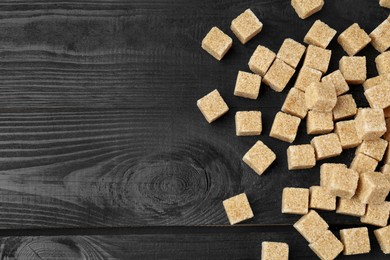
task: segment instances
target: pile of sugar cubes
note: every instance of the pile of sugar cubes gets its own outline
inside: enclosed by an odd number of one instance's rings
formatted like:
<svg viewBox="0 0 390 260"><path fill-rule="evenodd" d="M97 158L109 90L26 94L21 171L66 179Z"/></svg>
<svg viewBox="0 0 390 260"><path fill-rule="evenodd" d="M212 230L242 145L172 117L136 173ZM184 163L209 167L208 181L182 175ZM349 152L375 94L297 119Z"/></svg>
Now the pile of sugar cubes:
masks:
<svg viewBox="0 0 390 260"><path fill-rule="evenodd" d="M313 168L318 161L340 155L344 149L356 148L355 157L350 165L331 163L325 163L320 166L320 185L307 188L285 187L282 193L281 213L303 215L293 226L306 239L311 249L322 259L334 259L342 252L346 255L364 254L370 251L369 233L367 227L344 229L340 231L340 240L330 231L327 223L315 210L337 211L335 213L359 217L362 223L382 227L374 231L383 253L390 254L390 226L387 225L390 211L390 202L385 201L390 191L390 103L390 50L390 16L368 35L356 22L350 26L337 37L337 41L347 54L339 60L339 69L326 75L333 51L326 49L338 32L320 20L315 21L303 40L306 46L292 39L285 39L277 54L261 44L256 48L248 63L251 72L238 71L234 92L235 96L257 100L262 82L277 92L282 92L296 71L300 60L304 59L302 66L299 70L294 86L290 89L281 110L276 114L269 136L290 143L295 140L301 120L306 118L307 134L316 135L309 144L293 145L287 148L288 169L292 170ZM275 153L262 141L257 141L243 157L243 161L259 175L263 174L276 159ZM246 43L262 30L263 25L251 10L247 9L231 22L231 29L242 44ZM216 59L220 61L232 46L233 39L214 26L202 40L202 48ZM262 134L262 113L258 111L240 111L235 114L236 136L253 136ZM254 217L246 193L222 201L229 221L232 225ZM197 101L198 107L209 124L230 110L217 89ZM324 0L292 0L291 4L300 18L304 19L321 10L324 4ZM262 259L288 259L289 246L285 243L275 242L262 242ZM355 56L370 43L380 53L375 60L378 73L377 77L367 79L366 56ZM365 97L371 107L358 108L352 95L347 93L350 85L363 85ZM390 8L390 0L380 0L380 6ZM382 161L384 166L376 173L377 164Z"/></svg>

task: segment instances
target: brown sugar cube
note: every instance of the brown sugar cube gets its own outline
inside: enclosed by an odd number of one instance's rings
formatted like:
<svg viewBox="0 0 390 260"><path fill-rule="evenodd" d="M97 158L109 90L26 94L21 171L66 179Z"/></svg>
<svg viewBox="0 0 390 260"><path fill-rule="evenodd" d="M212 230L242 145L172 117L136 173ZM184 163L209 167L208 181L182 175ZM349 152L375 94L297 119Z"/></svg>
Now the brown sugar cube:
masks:
<svg viewBox="0 0 390 260"><path fill-rule="evenodd" d="M263 142L259 141L257 141L255 145L244 155L243 160L247 165L255 171L258 175L262 175L264 172L272 163L276 158L276 156L274 152L266 146Z"/></svg>
<svg viewBox="0 0 390 260"><path fill-rule="evenodd" d="M365 91L371 88L380 84L385 80L385 76L383 75L378 75L378 76L367 79L363 84L364 89Z"/></svg>
<svg viewBox="0 0 390 260"><path fill-rule="evenodd" d="M380 0L379 2L380 6L387 8L390 8L390 0Z"/></svg>
<svg viewBox="0 0 390 260"><path fill-rule="evenodd" d="M330 27L325 23L317 19L309 30L304 38L304 42L310 45L314 45L325 49L329 44L334 37L336 35L337 31Z"/></svg>
<svg viewBox="0 0 390 260"><path fill-rule="evenodd" d="M357 106L355 101L352 95L351 94L348 94L337 97L337 101L336 105L333 110L333 117L335 121L355 116L357 112Z"/></svg>
<svg viewBox="0 0 390 260"><path fill-rule="evenodd" d="M223 205L225 209L228 219L231 225L233 225L246 220L253 218L254 216L246 195L245 192L230 198L223 201Z"/></svg>
<svg viewBox="0 0 390 260"><path fill-rule="evenodd" d="M336 172L342 171L342 170L347 168L348 167L344 164L332 163L325 163L320 166L320 186L326 188L328 185L330 177L330 175Z"/></svg>
<svg viewBox="0 0 390 260"><path fill-rule="evenodd" d="M197 101L197 105L199 109L209 124L210 123L211 123L226 113L229 109L227 105L223 99L220 95L217 89L214 90L202 98Z"/></svg>
<svg viewBox="0 0 390 260"><path fill-rule="evenodd" d="M380 52L383 52L387 50L390 46L390 21L386 19L377 27L372 31L369 35L372 41L371 42L374 48Z"/></svg>
<svg viewBox="0 0 390 260"><path fill-rule="evenodd" d="M340 70L337 70L333 72L322 78L322 82L327 82L333 84L333 85L335 88L337 96L341 95L349 91L349 86L345 79Z"/></svg>
<svg viewBox="0 0 390 260"><path fill-rule="evenodd" d="M383 109L390 106L390 81L386 81L365 91L364 94L370 105L370 107L375 108L379 108Z"/></svg>
<svg viewBox="0 0 390 260"><path fill-rule="evenodd" d="M386 131L386 124L384 116L384 113L382 109L364 108L359 110L355 119L357 134L361 140L375 140L381 137Z"/></svg>
<svg viewBox="0 0 390 260"><path fill-rule="evenodd" d="M291 4L297 14L301 19L305 19L315 13L319 12L322 8L324 4L324 0L291 0Z"/></svg>
<svg viewBox="0 0 390 260"><path fill-rule="evenodd" d="M295 82L294 87L304 92L306 91L307 86L314 82L320 82L322 74L320 71L316 70L306 66L303 66L299 72L297 78Z"/></svg>
<svg viewBox="0 0 390 260"><path fill-rule="evenodd" d="M375 171L375 170L378 165L378 161L366 155L361 153L357 153L351 163L350 168L356 171L360 174L367 172L370 172Z"/></svg>
<svg viewBox="0 0 390 260"><path fill-rule="evenodd" d="M366 204L362 203L357 199L353 197L354 198L349 199L343 198L339 198L338 201L337 206L336 213L346 215L358 217L363 217L361 216L365 215L366 209Z"/></svg>
<svg viewBox="0 0 390 260"><path fill-rule="evenodd" d="M332 112L318 112L312 110L308 112L306 123L307 134L323 134L331 132L334 128Z"/></svg>
<svg viewBox="0 0 390 260"><path fill-rule="evenodd" d="M321 48L313 45L309 45L307 48L303 66L307 66L320 71L325 74L328 69L331 57L332 51L330 50Z"/></svg>
<svg viewBox="0 0 390 260"><path fill-rule="evenodd" d="M245 10L245 11L232 21L231 26L230 28L243 45L244 44L246 43L259 33L262 29L263 25L256 16L250 9Z"/></svg>
<svg viewBox="0 0 390 260"><path fill-rule="evenodd" d="M367 77L366 58L365 56L360 57L356 56L352 57L345 56L340 59L339 64L339 68L343 75L346 81L350 84L363 84L365 81Z"/></svg>
<svg viewBox="0 0 390 260"><path fill-rule="evenodd" d="M367 207L366 214L360 218L361 222L363 223L372 225L377 226L384 227L387 225L389 216L390 208L390 202L385 201L381 204L368 204Z"/></svg>
<svg viewBox="0 0 390 260"><path fill-rule="evenodd" d="M386 151L387 145L388 147L388 143L386 140L380 139L376 139L378 140L367 141L363 141L361 145L356 150L356 154L361 153L366 155L378 161L381 161Z"/></svg>
<svg viewBox="0 0 390 260"><path fill-rule="evenodd" d="M388 145L387 152L386 152L384 157L383 159L383 163L386 164L390 164L390 145Z"/></svg>
<svg viewBox="0 0 390 260"><path fill-rule="evenodd" d="M236 135L239 136L249 136L260 135L262 131L262 116L260 111L238 111L240 112L236 112L235 118L236 130Z"/></svg>
<svg viewBox="0 0 390 260"><path fill-rule="evenodd" d="M359 173L351 169L346 168L339 171L335 172L330 175L329 176L328 184L326 188L330 194L336 196L349 199L353 197L355 194L358 184L359 177Z"/></svg>
<svg viewBox="0 0 390 260"><path fill-rule="evenodd" d="M377 70L380 75L390 73L390 51L386 51L376 57L375 60Z"/></svg>
<svg viewBox="0 0 390 260"><path fill-rule="evenodd" d="M382 251L385 254L390 254L390 225L376 230L374 230L374 233ZM389 9L390 7L390 0L389 2Z"/></svg>
<svg viewBox="0 0 390 260"><path fill-rule="evenodd" d="M259 93L261 82L261 78L259 75L241 71L239 71L238 74L235 87L234 94L236 96L238 96L251 99L257 99Z"/></svg>
<svg viewBox="0 0 390 260"><path fill-rule="evenodd" d="M251 71L258 74L262 77L264 76L274 60L276 56L274 52L267 48L263 46L259 45L254 52L250 59L248 64Z"/></svg>
<svg viewBox="0 0 390 260"><path fill-rule="evenodd" d="M295 69L296 68L304 53L306 49L306 47L300 43L290 38L286 38L288 39L285 39L280 48L277 54L277 58L283 61Z"/></svg>
<svg viewBox="0 0 390 260"><path fill-rule="evenodd" d="M291 88L285 100L281 109L283 113L284 112L302 119L306 117L307 111L306 105L305 102L305 93L295 88Z"/></svg>
<svg viewBox="0 0 390 260"><path fill-rule="evenodd" d="M307 88L305 94L305 104L308 109L320 112L331 112L335 106L337 102L337 98L334 86L328 83L322 82L315 83L311 83Z"/></svg>
<svg viewBox="0 0 390 260"><path fill-rule="evenodd" d="M357 134L354 120L350 120L348 121L343 121L336 123L335 129L335 133L338 135L341 145L343 149L348 149L357 147L361 142Z"/></svg>
<svg viewBox="0 0 390 260"><path fill-rule="evenodd" d="M337 156L341 154L342 150L341 144L339 140L337 135L335 133L332 133L328 134L314 137L311 141L311 143L314 148L316 152L316 159L319 160L325 159Z"/></svg>
<svg viewBox="0 0 390 260"><path fill-rule="evenodd" d="M303 215L308 213L309 201L309 189L303 188L295 188L287 187L283 189L282 198L282 213L289 214L299 214Z"/></svg>
<svg viewBox="0 0 390 260"><path fill-rule="evenodd" d="M297 145L288 147L287 152L288 165L288 169L291 170L305 169L312 168L314 167L316 163L315 152L313 147L309 144L305 145Z"/></svg>
<svg viewBox="0 0 390 260"><path fill-rule="evenodd" d="M274 259L283 260L288 260L289 256L289 247L287 243L275 242L270 242L264 241L266 242L262 242L262 247L261 260L276 260Z"/></svg>
<svg viewBox="0 0 390 260"><path fill-rule="evenodd" d="M390 183L387 179L382 173L378 172L365 172L360 175L359 183L356 192L356 198L360 200L360 202L368 204L380 204L384 202L390 190Z"/></svg>
<svg viewBox="0 0 390 260"><path fill-rule="evenodd" d="M331 231L327 230L323 234L319 239L309 245L309 246L318 257L323 260L332 260L336 258L343 250L344 246Z"/></svg>
<svg viewBox="0 0 390 260"><path fill-rule="evenodd" d="M349 56L353 56L359 52L371 42L371 39L367 33L362 29L360 27L357 23L354 23L343 32L340 34L337 40L344 50Z"/></svg>
<svg viewBox="0 0 390 260"><path fill-rule="evenodd" d="M350 255L365 254L370 252L371 250L369 236L367 227L362 227L360 228L353 228L340 230L340 238L342 242L344 245L344 249L343 254L346 255Z"/></svg>
<svg viewBox="0 0 390 260"><path fill-rule="evenodd" d="M314 210L310 210L307 214L303 216L293 225L296 230L310 243L314 242L319 238L328 230L329 226L321 216Z"/></svg>
<svg viewBox="0 0 390 260"><path fill-rule="evenodd" d="M293 116L282 112L278 112L275 117L270 133L270 136L277 139L287 142L291 143L295 140L298 130L299 125L301 121L300 117Z"/></svg>
<svg viewBox="0 0 390 260"><path fill-rule="evenodd" d="M270 68L265 75L263 79L263 82L273 89L274 91L278 92L282 92L294 74L295 73L295 69L294 69L285 63L281 60L277 58L276 58Z"/></svg>
<svg viewBox="0 0 390 260"><path fill-rule="evenodd" d="M202 41L202 48L206 51L216 59L220 61L232 46L232 39L217 27L213 27L208 33Z"/></svg>
<svg viewBox="0 0 390 260"><path fill-rule="evenodd" d="M328 192L324 187L317 186L314 186L310 187L310 202L309 204L310 208L325 210L331 211L336 209L336 197Z"/></svg>
<svg viewBox="0 0 390 260"><path fill-rule="evenodd" d="M386 177L389 182L390 182L390 164L385 164L381 169L382 174Z"/></svg>

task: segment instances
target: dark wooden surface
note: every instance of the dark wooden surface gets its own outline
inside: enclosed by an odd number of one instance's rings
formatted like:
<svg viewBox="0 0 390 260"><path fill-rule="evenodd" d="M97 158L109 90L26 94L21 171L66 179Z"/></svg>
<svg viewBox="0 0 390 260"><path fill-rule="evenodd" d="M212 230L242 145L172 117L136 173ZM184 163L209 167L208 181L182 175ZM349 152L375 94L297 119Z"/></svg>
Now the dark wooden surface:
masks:
<svg viewBox="0 0 390 260"><path fill-rule="evenodd" d="M301 41L315 19L321 19L340 32L356 21L369 32L390 14L378 5L378 1L356 0L327 1L322 11L306 20L299 20L287 0L265 0L247 1L229 0L205 1L141 0L47 1L5 0L0 3L0 216L1 258L17 257L21 259L37 258L49 259L55 256L75 259L84 255L92 259L118 258L123 259L259 259L261 240L277 240L290 242L293 257L313 258L304 240L290 226L300 217L280 214L281 192L284 186L307 187L319 184L319 166L311 170L288 172L286 162L287 144L268 137L274 115L279 111L291 83L283 93L275 93L263 84L259 99L255 101L234 97L233 92L237 70L248 70L247 61L258 44L262 44L276 51L286 37ZM277 153L277 162L260 178L240 160L259 137L236 137L234 129L234 111L259 108L263 113L263 133L260 138ZM221 201L240 192L247 192L255 216L245 227L229 227ZM265 25L263 31L246 45L241 45L229 30L230 21L247 8L251 8ZM215 88L219 90L231 108L230 113L209 126L195 106L196 100ZM233 37L234 46L221 63L200 49L201 40L210 28L216 25ZM320 212L335 230L343 226L360 224L357 218ZM344 53L334 40L330 46L334 53L329 72L337 69L339 59ZM371 46L361 52L368 57L369 77L376 74L373 61L377 53ZM366 106L361 86L353 86L351 91L360 106ZM306 135L304 121L295 144L308 143L312 137ZM354 151L345 151L342 156L329 161L350 163ZM381 258L376 241L372 238L373 256Z"/></svg>

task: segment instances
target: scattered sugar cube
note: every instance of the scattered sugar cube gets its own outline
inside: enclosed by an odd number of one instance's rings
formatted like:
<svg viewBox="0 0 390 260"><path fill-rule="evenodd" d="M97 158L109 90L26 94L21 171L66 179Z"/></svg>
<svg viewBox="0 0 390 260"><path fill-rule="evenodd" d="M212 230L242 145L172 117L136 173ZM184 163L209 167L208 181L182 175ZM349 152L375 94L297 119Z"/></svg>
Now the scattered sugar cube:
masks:
<svg viewBox="0 0 390 260"><path fill-rule="evenodd" d="M325 163L320 166L320 183L321 187L327 187L329 183L330 175L336 172L342 171L342 170L347 168L348 167L344 164L334 163Z"/></svg>
<svg viewBox="0 0 390 260"><path fill-rule="evenodd" d="M349 86L345 79L340 70L337 70L333 72L322 78L322 82L327 82L333 84L333 85L335 88L337 96L341 95L349 91Z"/></svg>
<svg viewBox="0 0 390 260"><path fill-rule="evenodd" d="M329 226L321 216L314 210L310 210L307 214L303 216L293 225L296 230L310 243L314 242L317 240L328 230Z"/></svg>
<svg viewBox="0 0 390 260"><path fill-rule="evenodd" d="M378 161L366 155L361 153L357 153L351 163L350 168L356 171L360 174L367 172L370 172L375 171L375 170L378 165Z"/></svg>
<svg viewBox="0 0 390 260"><path fill-rule="evenodd" d="M239 71L238 74L235 87L234 94L236 96L238 96L251 99L257 99L260 90L261 80L261 76L247 72Z"/></svg>
<svg viewBox="0 0 390 260"><path fill-rule="evenodd" d="M262 29L263 25L256 16L250 9L245 10L245 11L232 21L231 26L230 28L243 45L244 44L246 43L259 33Z"/></svg>
<svg viewBox="0 0 390 260"><path fill-rule="evenodd" d="M375 108L379 108L383 109L390 106L390 81L386 81L376 86L374 86L364 92L364 94L370 105L370 107Z"/></svg>
<svg viewBox="0 0 390 260"><path fill-rule="evenodd" d="M311 143L314 148L316 152L316 159L319 160L337 156L341 154L342 150L341 144L339 140L337 135L335 133L332 133L328 134L314 137L311 141Z"/></svg>
<svg viewBox="0 0 390 260"><path fill-rule="evenodd" d="M334 126L332 112L319 112L311 110L310 112L309 110L307 117L306 124L307 133L310 134L323 134L331 132L334 128Z"/></svg>
<svg viewBox="0 0 390 260"><path fill-rule="evenodd" d="M309 201L309 189L303 188L295 188L287 187L283 189L282 198L282 213L291 214L299 214L303 215L308 213Z"/></svg>
<svg viewBox="0 0 390 260"><path fill-rule="evenodd" d="M378 161L381 161L386 151L387 145L388 147L388 143L386 140L382 139L376 139L378 140L367 141L363 141L356 151L356 155L358 153L362 153Z"/></svg>
<svg viewBox="0 0 390 260"><path fill-rule="evenodd" d="M314 82L320 82L322 74L323 73L319 71L306 66L303 66L299 72L297 78L295 82L294 87L304 92L306 91L307 86Z"/></svg>
<svg viewBox="0 0 390 260"><path fill-rule="evenodd" d="M352 95L350 94L344 94L346 95L339 96L337 97L337 101L336 105L333 110L333 117L335 121L355 116L357 112L357 106L355 101Z"/></svg>
<svg viewBox="0 0 390 260"><path fill-rule="evenodd" d="M275 242L270 242L264 241L266 242L262 242L262 247L261 260L276 260L274 259L283 260L288 260L289 256L289 247L287 243Z"/></svg>
<svg viewBox="0 0 390 260"><path fill-rule="evenodd" d="M373 77L366 80L363 84L364 89L365 91L369 89L382 83L385 79L385 75L380 75Z"/></svg>
<svg viewBox="0 0 390 260"><path fill-rule="evenodd" d="M316 163L315 152L313 147L309 144L305 145L301 145L289 146L287 150L288 168L290 170L306 169L314 167Z"/></svg>
<svg viewBox="0 0 390 260"><path fill-rule="evenodd" d="M213 27L208 33L202 41L202 48L206 51L216 59L220 61L225 55L232 46L232 39L217 27Z"/></svg>
<svg viewBox="0 0 390 260"><path fill-rule="evenodd" d="M390 51L386 51L376 57L375 60L377 70L380 75L382 74L386 74L390 73Z"/></svg>
<svg viewBox="0 0 390 260"><path fill-rule="evenodd" d="M371 42L371 39L367 33L362 29L360 27L357 23L354 23L343 32L340 34L337 40L344 50L349 56L353 56L359 52Z"/></svg>
<svg viewBox="0 0 390 260"><path fill-rule="evenodd" d="M390 254L390 225L376 230L374 230L374 233L382 251L385 254ZM389 2L389 9L390 7L390 0Z"/></svg>
<svg viewBox="0 0 390 260"><path fill-rule="evenodd" d="M307 48L303 66L307 66L320 71L325 74L328 69L331 57L332 51L330 50L321 48L313 45L309 45Z"/></svg>
<svg viewBox="0 0 390 260"><path fill-rule="evenodd" d="M324 4L324 0L291 0L291 4L297 14L301 19L305 19L315 13L319 12L322 8Z"/></svg>
<svg viewBox="0 0 390 260"><path fill-rule="evenodd" d="M262 77L264 76L274 60L276 56L276 54L272 51L266 47L264 46L259 45L254 52L250 59L248 64L251 71L258 74Z"/></svg>
<svg viewBox="0 0 390 260"><path fill-rule="evenodd" d="M366 204L362 203L357 199L353 197L354 198L349 199L345 198L339 198L338 201L337 206L336 213L346 215L358 217L363 217L361 216L365 215L366 209Z"/></svg>
<svg viewBox="0 0 390 260"><path fill-rule="evenodd" d="M233 225L246 220L253 218L254 216L247 197L245 193L240 194L230 198L223 201L223 205L225 209L228 219L231 225Z"/></svg>
<svg viewBox="0 0 390 260"><path fill-rule="evenodd" d="M255 171L258 175L262 175L264 172L272 163L276 158L276 156L274 152L266 146L263 142L259 141L257 141L255 145L244 155L243 160L247 165Z"/></svg>
<svg viewBox="0 0 390 260"><path fill-rule="evenodd" d="M295 73L295 69L294 69L280 59L276 58L270 68L265 75L263 79L263 82L269 86L275 91L278 92L282 92L294 74Z"/></svg>
<svg viewBox="0 0 390 260"><path fill-rule="evenodd" d="M298 130L299 125L301 121L300 117L293 116L282 112L278 112L275 117L270 133L270 136L277 139L287 142L291 143L295 140Z"/></svg>
<svg viewBox="0 0 390 260"><path fill-rule="evenodd" d="M328 83L322 82L312 83L307 87L305 94L305 104L308 109L320 112L331 112L335 106L337 102L337 97L334 86Z"/></svg>
<svg viewBox="0 0 390 260"><path fill-rule="evenodd" d="M309 30L304 38L304 42L310 45L314 45L325 49L329 44L334 37L336 35L337 31L330 27L325 23L317 19Z"/></svg>
<svg viewBox="0 0 390 260"><path fill-rule="evenodd" d="M356 192L356 196L362 203L371 204L380 204L384 202L390 190L390 183L387 179L382 173L378 172L365 172L360 175L359 183Z"/></svg>
<svg viewBox="0 0 390 260"><path fill-rule="evenodd" d="M355 194L356 189L357 189L359 177L359 173L352 169L344 168L345 169L340 169L340 171L334 172L333 173L329 175L328 183L326 188L330 194L343 198L347 198L348 199L352 198Z"/></svg>
<svg viewBox="0 0 390 260"><path fill-rule="evenodd" d="M381 204L369 204L367 205L366 214L362 217L360 219L362 223L368 224L376 226L384 227L387 225L389 216L390 208L390 202L385 201Z"/></svg>
<svg viewBox="0 0 390 260"><path fill-rule="evenodd" d="M295 69L296 68L304 53L306 49L306 47L302 44L290 38L286 38L288 39L285 39L277 54L277 58L283 61Z"/></svg>
<svg viewBox="0 0 390 260"><path fill-rule="evenodd" d="M319 239L309 245L309 246L313 251L320 259L327 260L331 260L336 258L343 250L343 245L331 231L328 230L324 232L324 233Z"/></svg>
<svg viewBox="0 0 390 260"><path fill-rule="evenodd" d="M296 88L291 88L285 100L281 109L282 111L283 112L296 116L302 119L306 117L307 111L306 105L305 102L305 93L301 91Z"/></svg>
<svg viewBox="0 0 390 260"><path fill-rule="evenodd" d="M350 255L365 254L370 252L371 250L368 230L367 227L359 227L361 228L356 228L344 229L340 230L340 238L342 242L344 245L344 249L343 254L346 255Z"/></svg>
<svg viewBox="0 0 390 260"><path fill-rule="evenodd" d="M380 0L379 2L380 6L387 8L390 8L390 0Z"/></svg>
<svg viewBox="0 0 390 260"><path fill-rule="evenodd" d="M387 50L390 46L390 21L386 19L372 31L369 35L372 41L371 42L374 48L380 52L383 52Z"/></svg>
<svg viewBox="0 0 390 260"><path fill-rule="evenodd" d="M240 112L236 112L235 118L236 130L236 135L239 136L249 136L260 135L262 131L262 115L260 111L238 111Z"/></svg>
<svg viewBox="0 0 390 260"><path fill-rule="evenodd" d="M380 138L386 131L386 124L384 116L384 113L382 109L364 108L359 110L355 119L357 134L361 140L374 140Z"/></svg>
<svg viewBox="0 0 390 260"><path fill-rule="evenodd" d="M343 149L348 149L357 147L361 142L357 134L354 120L350 120L348 121L343 121L336 123L335 129L335 133L338 135L341 145Z"/></svg>
<svg viewBox="0 0 390 260"><path fill-rule="evenodd" d="M219 93L217 89L214 90L202 98L197 101L197 105L199 109L209 124L210 123L211 123L226 113L229 109L227 105Z"/></svg>
<svg viewBox="0 0 390 260"><path fill-rule="evenodd" d="M386 164L382 166L381 171L381 172L388 180L390 183L390 164Z"/></svg>
<svg viewBox="0 0 390 260"><path fill-rule="evenodd" d="M343 75L346 81L350 84L363 84L365 81L367 77L366 58L365 56L355 56L351 57L345 56L340 59L339 64L339 68Z"/></svg>
<svg viewBox="0 0 390 260"><path fill-rule="evenodd" d="M319 186L313 186L311 187L310 188L310 202L309 204L310 208L325 210L331 211L336 209L336 198L334 195L330 194L326 188Z"/></svg>

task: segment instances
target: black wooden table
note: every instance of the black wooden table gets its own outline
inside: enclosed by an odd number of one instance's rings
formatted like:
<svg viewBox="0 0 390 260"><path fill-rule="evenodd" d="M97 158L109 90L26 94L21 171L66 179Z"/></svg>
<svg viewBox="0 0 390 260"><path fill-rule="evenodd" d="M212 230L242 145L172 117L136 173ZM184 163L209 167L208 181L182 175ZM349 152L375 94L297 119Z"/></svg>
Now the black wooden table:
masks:
<svg viewBox="0 0 390 260"><path fill-rule="evenodd" d="M287 0L226 0L204 1L144 0L134 1L118 0L52 1L4 0L0 2L0 213L1 259L123 259L259 259L262 240L289 242L291 259L308 259L315 258L304 239L291 227L300 216L280 214L281 192L285 186L306 187L319 184L319 165L311 170L288 172L286 163L287 144L268 137L273 118L281 106L292 83L281 93L276 93L263 84L259 99L254 101L232 96L237 70L248 71L247 62L257 45L262 44L276 51L287 36L302 42L304 35L316 19L321 19L340 32L356 21L369 33L389 15L389 11L379 7L378 0L327 0L322 11L305 20L299 20ZM260 178L242 162L241 157L260 138L277 153L277 162ZM240 44L229 29L231 20L247 8L251 8L264 24L263 31L246 45ZM200 48L200 41L212 26L218 26L234 38L234 46L222 62L218 62ZM209 126L196 107L196 100L215 88L219 89L231 109L227 115ZM254 219L237 226L229 226L221 201L241 192L247 193L255 215ZM263 113L263 134L259 137L235 137L234 112L245 109L260 109ZM340 228L360 226L359 219L328 212L320 212L337 234ZM372 250L369 255L357 256L352 259L385 259L375 239L371 237ZM334 53L329 71L337 70L339 58L345 54L334 39L330 46ZM369 77L376 74L373 60L378 53L370 46L361 52L368 60ZM352 86L351 90L359 106L367 106L360 86ZM323 162L341 162L349 164L354 151L344 151L341 157ZM304 121L295 144L308 143L312 137L306 136Z"/></svg>

